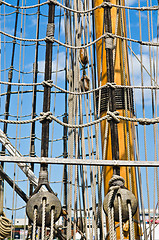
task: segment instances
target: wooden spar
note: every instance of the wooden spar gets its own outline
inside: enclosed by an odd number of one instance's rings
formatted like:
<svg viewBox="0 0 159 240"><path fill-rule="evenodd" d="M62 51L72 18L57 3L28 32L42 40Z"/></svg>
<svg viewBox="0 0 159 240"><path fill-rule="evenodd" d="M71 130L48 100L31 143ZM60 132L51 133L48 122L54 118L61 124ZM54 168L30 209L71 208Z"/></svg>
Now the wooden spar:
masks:
<svg viewBox="0 0 159 240"><path fill-rule="evenodd" d="M118 85L130 84L128 64L128 57L127 44L120 39L117 39L116 45L116 49L114 69L114 82ZM134 124L127 122L121 121L117 126L118 132L119 154L119 160L129 159L133 161L134 159L133 136L133 132L135 131ZM104 39L102 48L102 39L96 43L97 51L97 58L98 80L98 86L105 85L109 81L107 78L107 64L106 59L105 41ZM121 11L116 8L111 8L111 17L112 33L115 34L116 25L117 19L117 11L119 11L119 17L117 30L117 34L120 35L122 31L125 37L126 35L126 28L125 13L124 9ZM129 172L129 167L120 167L120 174L125 180L125 185L127 188L132 190L138 200L137 193L137 188L135 168L133 166ZM96 38L100 37L103 33L104 25L104 9L102 8L95 11L95 24ZM109 188L108 184L113 174L113 167L107 166L104 170L104 184L105 196L108 192ZM103 152L103 156L105 156L105 159L113 159L112 154L112 147L111 134L110 123L108 129L108 134L106 151L107 152ZM135 229L135 239L139 239L139 226L137 222L139 222L139 215L138 210L134 217L135 221L134 225ZM101 129L102 147L104 151L104 142L106 126L106 121L101 122ZM132 112L129 110L120 109L116 108L120 115L125 116L132 117ZM95 6L99 5L104 1L100 0L95 0ZM116 229L117 235L117 239L120 239L120 229L118 228ZM107 112L103 110L100 114L100 117L106 116ZM124 238L127 239L129 232L124 230ZM113 4L117 4L120 2L116 0L109 0ZM124 0L122 0L122 5L124 5ZM123 19L121 23L120 19ZM108 222L107 224L107 230L108 228ZM126 224L124 229L126 230ZM122 18L120 16L122 13ZM106 105L105 109L108 107ZM99 72L102 70L102 73Z"/></svg>

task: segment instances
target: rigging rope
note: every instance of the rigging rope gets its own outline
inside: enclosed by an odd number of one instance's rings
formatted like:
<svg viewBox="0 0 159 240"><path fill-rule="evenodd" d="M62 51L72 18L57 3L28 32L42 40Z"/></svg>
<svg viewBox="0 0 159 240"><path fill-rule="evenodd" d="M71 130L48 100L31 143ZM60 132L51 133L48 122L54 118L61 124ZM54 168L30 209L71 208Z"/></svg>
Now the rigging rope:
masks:
<svg viewBox="0 0 159 240"><path fill-rule="evenodd" d="M89 47L94 44L101 40L101 39L109 37L116 38L124 40L129 41L136 43L139 43L140 45L147 46L159 46L159 44L157 41L156 43L147 41L138 40L122 36L110 33L106 33L100 36L100 37L89 43L81 46L75 46L67 44L64 43L58 40L53 37L49 36L44 37L46 38L36 39L30 39L18 37L14 36L3 31L0 31L0 33L11 38L21 41L32 42L37 42L48 41L55 42L60 45L67 48L76 49L81 49Z"/></svg>
<svg viewBox="0 0 159 240"><path fill-rule="evenodd" d="M37 117L29 120L8 120L0 119L0 122L12 124L27 124L32 123L36 121L40 121L41 122L45 120L46 119L50 121L55 121L61 125L70 128L80 128L89 127L91 126L99 123L106 119L110 121L112 119L117 122L120 122L120 120L128 121L141 124L142 125L147 125L159 123L159 117L153 118L135 118L120 116L118 112L117 111L113 112L107 111L107 115L104 116L94 121L83 124L76 124L78 125L72 124L68 124L61 121L57 118L58 117L53 116L51 112L40 113L40 116Z"/></svg>
<svg viewBox="0 0 159 240"><path fill-rule="evenodd" d="M111 2L104 2L98 6L91 9L90 9L83 11L76 10L71 8L67 7L64 5L60 3L56 0L49 0L45 2L42 3L29 6L16 6L3 1L4 0L1 0L0 3L1 4L3 4L9 7L21 9L27 9L36 8L36 7L45 5L51 2L61 7L66 10L76 13L86 14L96 10L102 7L114 7L123 9L127 9L141 11L152 11L157 10L159 9L159 5L147 7L137 7L125 6L109 3Z"/></svg>

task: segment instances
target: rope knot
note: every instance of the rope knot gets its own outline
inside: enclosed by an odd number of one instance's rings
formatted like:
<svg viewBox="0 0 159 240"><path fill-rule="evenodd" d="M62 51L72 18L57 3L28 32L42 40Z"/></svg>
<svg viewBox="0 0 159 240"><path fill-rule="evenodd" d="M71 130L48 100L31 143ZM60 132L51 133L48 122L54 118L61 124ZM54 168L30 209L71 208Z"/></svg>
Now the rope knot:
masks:
<svg viewBox="0 0 159 240"><path fill-rule="evenodd" d="M108 7L112 8L112 4L109 2L103 2L102 6L103 8Z"/></svg>
<svg viewBox="0 0 159 240"><path fill-rule="evenodd" d="M117 116L119 115L119 112L117 111L112 112L108 111L107 113L108 117L108 121L112 120L112 119L117 123L121 122L120 121Z"/></svg>
<svg viewBox="0 0 159 240"><path fill-rule="evenodd" d="M54 5L57 5L57 1L55 0L48 0L49 3L54 3Z"/></svg>
<svg viewBox="0 0 159 240"><path fill-rule="evenodd" d="M42 83L43 87L45 87L46 86L51 88L52 86L53 81L51 80L49 80L45 81L45 79Z"/></svg>
<svg viewBox="0 0 159 240"><path fill-rule="evenodd" d="M113 83L107 82L106 86L107 84L107 86L112 88L115 89L116 87L116 83Z"/></svg>
<svg viewBox="0 0 159 240"><path fill-rule="evenodd" d="M50 42L54 42L54 38L55 40L54 36L46 36L44 40L47 42L47 41Z"/></svg>
<svg viewBox="0 0 159 240"><path fill-rule="evenodd" d="M150 125L152 122L152 124L156 123L152 121L154 120L150 120L146 118L142 119L140 119L139 124L142 125Z"/></svg>
<svg viewBox="0 0 159 240"><path fill-rule="evenodd" d="M49 121L50 124L52 121L52 117L51 119L52 113L50 112L41 112L40 115L41 116L40 123L44 123L46 120Z"/></svg>

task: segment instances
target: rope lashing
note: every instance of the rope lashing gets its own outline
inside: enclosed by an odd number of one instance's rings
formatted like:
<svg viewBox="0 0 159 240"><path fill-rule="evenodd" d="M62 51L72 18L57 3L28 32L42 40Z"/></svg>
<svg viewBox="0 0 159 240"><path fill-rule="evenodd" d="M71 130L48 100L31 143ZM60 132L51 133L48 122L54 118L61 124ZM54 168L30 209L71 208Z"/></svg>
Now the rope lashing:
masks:
<svg viewBox="0 0 159 240"><path fill-rule="evenodd" d="M47 25L47 29L46 36L49 37L54 36L54 31L55 27L54 23L48 23Z"/></svg>
<svg viewBox="0 0 159 240"><path fill-rule="evenodd" d="M102 6L103 8L107 7L112 8L112 3L108 2L103 2Z"/></svg>
<svg viewBox="0 0 159 240"><path fill-rule="evenodd" d="M44 88L46 86L52 88L53 84L52 86L53 81L51 80L46 80L48 81L43 81L42 84Z"/></svg>
<svg viewBox="0 0 159 240"><path fill-rule="evenodd" d="M42 112L41 111L40 116L42 116L42 120L41 118L40 123L42 123L47 120L47 121L52 122L52 118L51 117L52 113L50 112Z"/></svg>
<svg viewBox="0 0 159 240"><path fill-rule="evenodd" d="M106 86L110 87L114 89L116 88L116 83L112 83L108 82L107 81Z"/></svg>
<svg viewBox="0 0 159 240"><path fill-rule="evenodd" d="M111 37L107 36L105 38L105 49L110 49L112 50L116 47L115 46L113 43L114 37L110 36Z"/></svg>
<svg viewBox="0 0 159 240"><path fill-rule="evenodd" d="M4 239L10 236L12 227L12 223L10 219L6 218L7 217L3 214L5 216L1 216L0 219L0 240L3 239Z"/></svg>
<svg viewBox="0 0 159 240"><path fill-rule="evenodd" d="M111 117L108 117L108 121L112 120L112 119L117 123L121 122L120 121L118 117L117 117L119 114L119 112L117 111L112 112L108 111L107 114L107 115Z"/></svg>

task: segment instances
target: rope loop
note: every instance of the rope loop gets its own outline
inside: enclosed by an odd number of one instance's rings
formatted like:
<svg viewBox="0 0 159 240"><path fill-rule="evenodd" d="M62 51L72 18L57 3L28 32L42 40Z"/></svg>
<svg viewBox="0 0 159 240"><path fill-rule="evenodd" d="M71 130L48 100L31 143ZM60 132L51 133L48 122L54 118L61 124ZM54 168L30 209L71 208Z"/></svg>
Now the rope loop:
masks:
<svg viewBox="0 0 159 240"><path fill-rule="evenodd" d="M44 123L46 120L49 121L50 124L52 122L52 118L51 117L52 113L50 112L41 112L40 115L41 116L40 123Z"/></svg>
<svg viewBox="0 0 159 240"><path fill-rule="evenodd" d="M118 187L124 186L125 182L124 178L118 175L113 175L109 182L109 184L110 188L116 186L120 186Z"/></svg>
<svg viewBox="0 0 159 240"><path fill-rule="evenodd" d="M45 79L42 83L43 87L47 86L48 87L52 88L52 84L53 82L54 81L50 80L45 81Z"/></svg>
<svg viewBox="0 0 159 240"><path fill-rule="evenodd" d="M119 112L117 111L112 112L108 111L107 113L108 117L108 121L112 120L112 119L117 123L121 122L120 121L117 116L119 115Z"/></svg>

